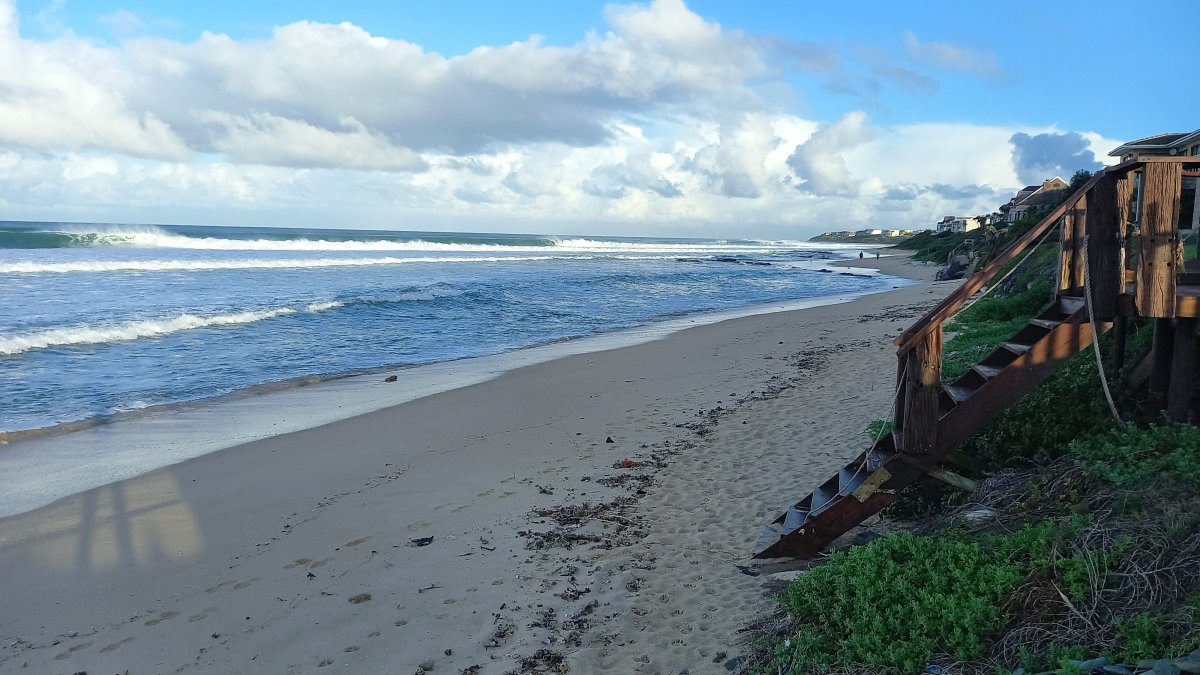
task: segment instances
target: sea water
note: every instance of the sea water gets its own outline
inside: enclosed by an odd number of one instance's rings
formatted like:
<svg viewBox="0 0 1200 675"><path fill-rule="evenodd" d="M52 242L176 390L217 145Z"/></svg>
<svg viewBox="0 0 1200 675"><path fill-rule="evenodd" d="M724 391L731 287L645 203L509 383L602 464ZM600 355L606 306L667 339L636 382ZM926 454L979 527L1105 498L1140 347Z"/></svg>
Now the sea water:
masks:
<svg viewBox="0 0 1200 675"><path fill-rule="evenodd" d="M861 271L828 267L830 261L858 254L858 250L790 241L635 238L183 226L137 226L0 222L0 438L19 439L34 430L63 429L79 422L99 423L156 409L279 385L494 354L659 322L676 317L743 308L766 303L862 293L889 287L895 280Z"/></svg>

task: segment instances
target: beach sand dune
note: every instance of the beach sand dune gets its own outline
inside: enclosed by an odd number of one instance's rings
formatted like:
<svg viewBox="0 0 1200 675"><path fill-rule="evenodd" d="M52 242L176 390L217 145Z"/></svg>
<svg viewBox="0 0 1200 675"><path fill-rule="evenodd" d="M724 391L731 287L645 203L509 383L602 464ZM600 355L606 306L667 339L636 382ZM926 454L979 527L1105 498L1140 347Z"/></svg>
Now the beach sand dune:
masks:
<svg viewBox="0 0 1200 675"><path fill-rule="evenodd" d="M888 414L895 360L889 340L950 289L927 281L928 270L887 258L871 264L926 282L844 304L741 318L683 331L651 343L570 357L509 372L494 380L331 424L235 447L67 498L37 511L0 520L0 587L0 672L265 673L555 672L678 673L724 672L739 653L740 628L772 606L764 577L742 573L760 526L865 445L864 424Z"/></svg>

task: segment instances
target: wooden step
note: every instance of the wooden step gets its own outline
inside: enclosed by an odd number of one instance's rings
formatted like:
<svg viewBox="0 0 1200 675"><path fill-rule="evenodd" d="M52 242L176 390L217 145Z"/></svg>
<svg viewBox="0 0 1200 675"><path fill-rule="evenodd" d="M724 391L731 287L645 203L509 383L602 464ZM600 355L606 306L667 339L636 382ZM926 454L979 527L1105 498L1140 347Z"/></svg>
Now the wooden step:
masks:
<svg viewBox="0 0 1200 675"><path fill-rule="evenodd" d="M1004 368L998 367L988 366L980 364L976 364L972 368L986 380L993 378L1001 372Z"/></svg>
<svg viewBox="0 0 1200 675"><path fill-rule="evenodd" d="M772 524L768 524L763 529L758 538L754 547L756 555L771 546L775 545L781 538L781 533L778 525Z"/></svg>
<svg viewBox="0 0 1200 675"><path fill-rule="evenodd" d="M1032 345L1030 345L1012 342L1001 342L1000 347L1010 352L1019 356L1028 352Z"/></svg>
<svg viewBox="0 0 1200 675"><path fill-rule="evenodd" d="M1085 298L1076 296L1059 296L1058 301L1060 311L1066 315L1071 315L1086 307L1086 302Z"/></svg>
<svg viewBox="0 0 1200 675"><path fill-rule="evenodd" d="M814 492L812 496L810 515L815 515L834 502L837 496L837 490L823 485L817 488Z"/></svg>
<svg viewBox="0 0 1200 675"><path fill-rule="evenodd" d="M1063 322L1061 321L1046 319L1034 318L1029 321L1029 324L1050 330L1056 329Z"/></svg>
<svg viewBox="0 0 1200 675"><path fill-rule="evenodd" d="M793 505L786 512L781 534L789 534L802 527L808 515L808 511Z"/></svg>
<svg viewBox="0 0 1200 675"><path fill-rule="evenodd" d="M976 391L967 387L951 385L945 385L943 388L946 392L956 404L964 402Z"/></svg>
<svg viewBox="0 0 1200 675"><path fill-rule="evenodd" d="M857 469L847 467L843 468L839 471L839 494L844 495L848 495L854 492L866 479L870 472L864 467Z"/></svg>

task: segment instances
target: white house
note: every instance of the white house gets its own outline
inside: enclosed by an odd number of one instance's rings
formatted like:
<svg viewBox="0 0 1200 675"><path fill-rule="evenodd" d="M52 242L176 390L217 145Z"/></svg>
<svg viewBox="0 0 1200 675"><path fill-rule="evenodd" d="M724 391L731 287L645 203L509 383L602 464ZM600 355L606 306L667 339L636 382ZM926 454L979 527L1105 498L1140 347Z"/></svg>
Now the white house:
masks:
<svg viewBox="0 0 1200 675"><path fill-rule="evenodd" d="M958 233L973 231L981 227L979 219L974 217L958 216L945 216L936 226L936 232L940 234L945 232Z"/></svg>

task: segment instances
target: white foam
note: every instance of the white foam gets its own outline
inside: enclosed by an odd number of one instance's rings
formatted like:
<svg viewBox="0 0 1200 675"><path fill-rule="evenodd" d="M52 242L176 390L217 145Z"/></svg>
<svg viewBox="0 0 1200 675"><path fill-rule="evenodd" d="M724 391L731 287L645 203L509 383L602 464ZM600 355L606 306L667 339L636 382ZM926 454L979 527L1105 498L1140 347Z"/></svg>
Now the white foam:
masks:
<svg viewBox="0 0 1200 675"><path fill-rule="evenodd" d="M89 326L54 329L9 337L0 336L0 355L10 355L50 347L109 343L161 336L178 332L211 326L225 326L251 323L298 312L294 309L285 307L273 309L207 316L186 313L172 318L136 321L110 326ZM313 308L317 305L310 305L309 311L321 311ZM331 308L335 303L327 303Z"/></svg>
<svg viewBox="0 0 1200 675"><path fill-rule="evenodd" d="M23 262L0 264L0 274L25 274L127 271L194 271L217 270L309 268L437 263L508 262L524 262L550 260L555 256L497 256L493 257L421 257L403 258L389 257L365 258L265 259L221 260L175 260L85 261L54 263Z"/></svg>

